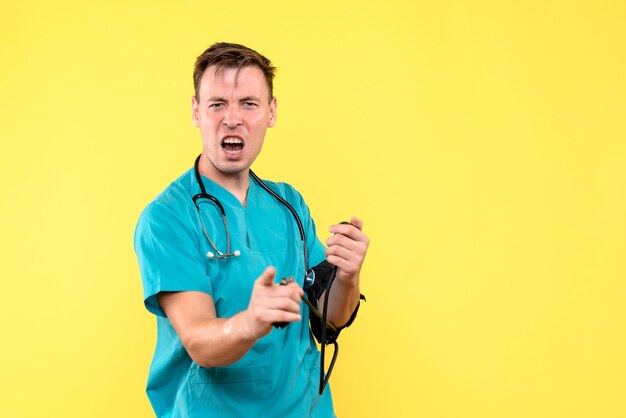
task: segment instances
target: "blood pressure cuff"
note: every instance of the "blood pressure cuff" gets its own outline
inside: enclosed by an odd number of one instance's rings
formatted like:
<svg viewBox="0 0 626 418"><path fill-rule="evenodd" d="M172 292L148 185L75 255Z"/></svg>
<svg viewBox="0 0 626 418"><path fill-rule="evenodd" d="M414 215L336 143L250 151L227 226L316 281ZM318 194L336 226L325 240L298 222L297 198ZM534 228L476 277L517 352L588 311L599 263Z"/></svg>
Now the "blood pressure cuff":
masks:
<svg viewBox="0 0 626 418"><path fill-rule="evenodd" d="M329 281L333 280L336 273L336 266L325 260L311 269L315 272L315 279L310 288L306 291L308 300L321 312L319 305L319 299L327 288ZM360 294L360 299L351 316L347 323L335 330L327 327L326 332L326 341L321 341L322 337L322 319L310 310L309 315L310 328L317 341L321 344L331 344L337 339L342 329L351 325L356 317L360 306L360 300L366 300L364 295ZM332 285L330 290L332 293Z"/></svg>

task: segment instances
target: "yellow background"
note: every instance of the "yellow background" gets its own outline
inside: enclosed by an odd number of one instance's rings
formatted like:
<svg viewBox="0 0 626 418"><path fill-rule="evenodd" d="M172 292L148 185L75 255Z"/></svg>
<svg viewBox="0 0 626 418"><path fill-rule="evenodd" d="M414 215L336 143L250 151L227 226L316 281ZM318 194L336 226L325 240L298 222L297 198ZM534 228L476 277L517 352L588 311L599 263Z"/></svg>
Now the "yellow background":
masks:
<svg viewBox="0 0 626 418"><path fill-rule="evenodd" d="M143 389L155 341L155 320L143 309L140 280L131 242L135 223L142 208L173 179L189 167L200 150L199 135L191 123L192 68L195 57L213 41L243 42L269 56L279 68L276 84L280 115L254 168L262 177L291 182L306 197L323 239L327 226L355 214L362 217L372 242L363 274L362 290L368 297L356 324L342 335L340 356L331 384L339 417L532 417L626 417L626 4L622 1L351 1L283 2L117 1L63 1L3 1L0 7L0 187L1 279L0 415L8 417L152 417Z"/></svg>

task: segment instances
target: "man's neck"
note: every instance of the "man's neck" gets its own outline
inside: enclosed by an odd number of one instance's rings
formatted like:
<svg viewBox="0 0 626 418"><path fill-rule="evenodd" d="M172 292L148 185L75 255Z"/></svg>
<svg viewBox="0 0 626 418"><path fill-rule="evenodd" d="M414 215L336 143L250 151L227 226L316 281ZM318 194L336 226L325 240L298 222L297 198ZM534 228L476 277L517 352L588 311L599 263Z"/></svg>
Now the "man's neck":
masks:
<svg viewBox="0 0 626 418"><path fill-rule="evenodd" d="M203 158L200 158L199 169L200 173L228 191L232 194L241 202L243 206L246 206L246 201L249 184L249 169L238 173L223 173L217 170Z"/></svg>

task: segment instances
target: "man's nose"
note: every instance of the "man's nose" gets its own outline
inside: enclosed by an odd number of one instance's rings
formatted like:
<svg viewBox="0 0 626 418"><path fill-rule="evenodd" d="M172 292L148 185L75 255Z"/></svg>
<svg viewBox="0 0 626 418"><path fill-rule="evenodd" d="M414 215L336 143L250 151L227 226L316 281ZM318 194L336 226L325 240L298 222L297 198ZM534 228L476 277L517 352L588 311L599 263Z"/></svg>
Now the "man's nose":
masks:
<svg viewBox="0 0 626 418"><path fill-rule="evenodd" d="M242 124L242 115L241 111L238 106L229 106L228 107L224 116L223 122L226 126L230 128L234 128L237 126Z"/></svg>

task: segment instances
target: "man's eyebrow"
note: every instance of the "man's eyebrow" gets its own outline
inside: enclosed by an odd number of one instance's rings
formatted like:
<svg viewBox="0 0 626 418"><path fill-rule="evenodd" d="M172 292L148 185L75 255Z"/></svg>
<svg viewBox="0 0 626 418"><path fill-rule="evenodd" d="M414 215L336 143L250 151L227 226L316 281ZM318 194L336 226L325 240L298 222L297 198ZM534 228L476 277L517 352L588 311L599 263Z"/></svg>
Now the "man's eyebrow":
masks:
<svg viewBox="0 0 626 418"><path fill-rule="evenodd" d="M258 97L254 96L247 96L240 99L240 102L251 101L260 101L260 99Z"/></svg>
<svg viewBox="0 0 626 418"><path fill-rule="evenodd" d="M207 100L207 102L226 102L228 101L224 98L216 96L212 96L214 97L209 97Z"/></svg>

